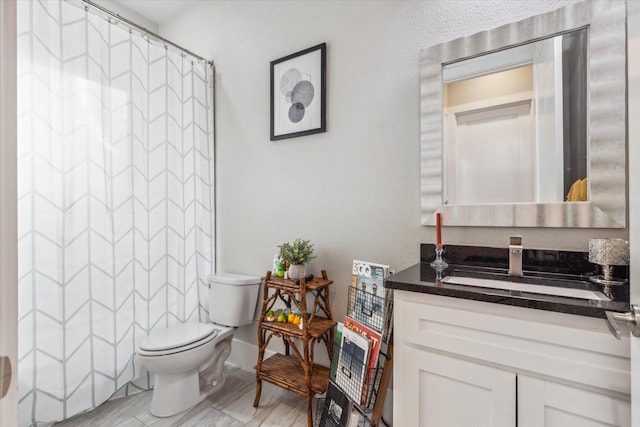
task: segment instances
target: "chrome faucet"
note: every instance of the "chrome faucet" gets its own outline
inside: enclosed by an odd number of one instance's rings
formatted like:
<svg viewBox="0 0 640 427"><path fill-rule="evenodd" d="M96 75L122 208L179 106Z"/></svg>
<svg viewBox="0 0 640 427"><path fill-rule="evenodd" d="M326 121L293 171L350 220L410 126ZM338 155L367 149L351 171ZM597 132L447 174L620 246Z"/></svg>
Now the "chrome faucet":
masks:
<svg viewBox="0 0 640 427"><path fill-rule="evenodd" d="M510 236L509 253L509 270L508 274L513 276L517 276L519 277L523 276L522 263L522 254L523 250L522 241L522 236Z"/></svg>

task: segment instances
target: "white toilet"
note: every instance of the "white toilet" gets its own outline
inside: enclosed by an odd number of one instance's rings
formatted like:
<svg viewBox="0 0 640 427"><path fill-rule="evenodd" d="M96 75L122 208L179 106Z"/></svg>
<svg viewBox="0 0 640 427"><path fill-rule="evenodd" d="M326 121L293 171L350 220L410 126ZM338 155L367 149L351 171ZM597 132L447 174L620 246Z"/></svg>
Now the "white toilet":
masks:
<svg viewBox="0 0 640 427"><path fill-rule="evenodd" d="M209 316L212 323L189 322L165 328L158 328L142 340L136 351L139 361L150 373L154 374L155 383L150 413L159 417L167 417L188 409L224 386L223 365L231 350L231 343L235 327L245 325L253 322L259 291L261 279L257 277L228 273L208 275L209 291Z"/></svg>

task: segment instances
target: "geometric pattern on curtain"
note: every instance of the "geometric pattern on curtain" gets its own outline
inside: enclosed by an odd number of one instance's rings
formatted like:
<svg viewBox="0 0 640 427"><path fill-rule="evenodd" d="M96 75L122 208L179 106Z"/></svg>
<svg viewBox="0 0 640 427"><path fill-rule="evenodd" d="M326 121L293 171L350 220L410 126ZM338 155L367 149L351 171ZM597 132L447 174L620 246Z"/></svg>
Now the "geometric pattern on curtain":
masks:
<svg viewBox="0 0 640 427"><path fill-rule="evenodd" d="M19 297L19 395L20 425L58 421L99 405L114 395L151 387L149 375L137 366L133 352L141 339L155 328L191 320L206 320L206 276L213 271L214 249L213 90L211 65L148 40L140 34L78 5L59 0L18 1L18 39Z"/></svg>

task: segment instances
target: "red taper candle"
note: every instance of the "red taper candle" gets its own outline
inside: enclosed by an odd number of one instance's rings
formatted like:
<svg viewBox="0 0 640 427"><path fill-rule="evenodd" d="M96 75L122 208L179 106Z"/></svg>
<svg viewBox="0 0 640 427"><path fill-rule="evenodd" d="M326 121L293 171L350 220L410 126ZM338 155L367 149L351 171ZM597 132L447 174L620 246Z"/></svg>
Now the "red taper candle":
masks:
<svg viewBox="0 0 640 427"><path fill-rule="evenodd" d="M436 216L436 245L439 249L442 245L441 238L441 213L437 211Z"/></svg>

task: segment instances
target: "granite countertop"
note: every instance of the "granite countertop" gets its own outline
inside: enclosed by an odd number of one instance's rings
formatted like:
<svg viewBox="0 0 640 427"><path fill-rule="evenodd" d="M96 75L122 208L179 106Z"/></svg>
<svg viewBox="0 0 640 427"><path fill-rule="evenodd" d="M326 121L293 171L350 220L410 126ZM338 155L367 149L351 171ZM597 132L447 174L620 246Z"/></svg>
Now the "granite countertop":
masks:
<svg viewBox="0 0 640 427"><path fill-rule="evenodd" d="M427 261L430 251L429 247L422 249L421 262L388 277L385 282L385 288L467 299L570 314L601 318L606 318L605 311L626 312L629 308L628 285L613 288L613 301L574 298L512 290L491 288L445 283L438 279L436 270ZM563 274L557 271L547 272L539 272L535 280L538 286L566 286L575 288L602 292L602 287L589 281L586 275L573 275ZM441 279L447 276L464 276L467 271L474 270L474 276L482 277L482 273L477 274L478 268L472 268L466 263L455 264L449 263L449 267L440 274ZM491 268L485 268L488 275L492 274ZM460 257L452 256L457 262L461 262ZM526 280L514 278L515 282Z"/></svg>

